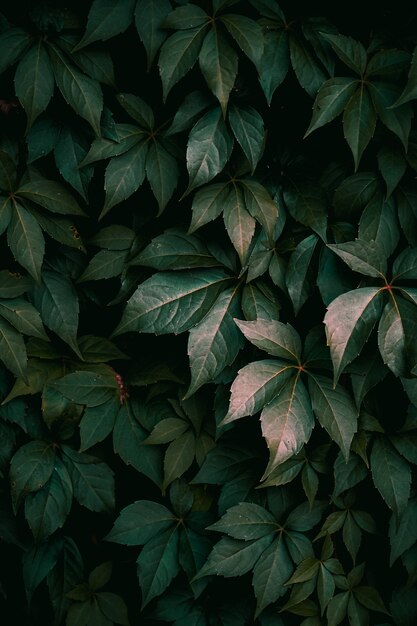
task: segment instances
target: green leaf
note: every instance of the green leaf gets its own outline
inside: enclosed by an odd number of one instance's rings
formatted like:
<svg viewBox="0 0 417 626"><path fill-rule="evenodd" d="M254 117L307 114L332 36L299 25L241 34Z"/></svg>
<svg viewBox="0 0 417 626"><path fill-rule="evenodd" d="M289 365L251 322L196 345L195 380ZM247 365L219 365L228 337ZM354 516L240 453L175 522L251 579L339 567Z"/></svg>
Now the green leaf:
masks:
<svg viewBox="0 0 417 626"><path fill-rule="evenodd" d="M119 334L131 331L153 333L181 333L198 323L210 309L229 277L222 272L214 269L205 271L171 272L160 272L142 283L128 301L121 320L114 334Z"/></svg>
<svg viewBox="0 0 417 626"><path fill-rule="evenodd" d="M263 552L262 557L255 565L253 573L253 587L257 601L257 605L255 615L258 616L265 608L285 594L287 590L285 584L293 572L293 565L281 533L268 548Z"/></svg>
<svg viewBox="0 0 417 626"><path fill-rule="evenodd" d="M129 198L142 184L145 177L145 169L146 157L148 153L148 145L145 141L141 141L120 156L113 157L106 169L105 178L105 186L106 196L105 203L99 218L104 217L112 207Z"/></svg>
<svg viewBox="0 0 417 626"><path fill-rule="evenodd" d="M384 251L373 241L368 241L357 239L354 241L338 244L328 244L328 247L340 257L352 270L368 276L379 278L384 278L386 273L386 259L384 255Z"/></svg>
<svg viewBox="0 0 417 626"><path fill-rule="evenodd" d="M190 396L203 385L214 380L227 366L232 364L243 345L243 340L233 320L234 316L240 314L238 287L224 290L204 319L191 329L188 344L188 354L190 359L191 383L186 396Z"/></svg>
<svg viewBox="0 0 417 626"><path fill-rule="evenodd" d="M368 86L375 108L382 123L398 137L407 151L408 139L410 131L413 112L411 105L407 103L400 106L394 109L390 108L401 92L399 86L379 81L372 81Z"/></svg>
<svg viewBox="0 0 417 626"><path fill-rule="evenodd" d="M209 17L205 11L197 5L190 3L186 3L185 6L178 7L168 15L163 24L164 28L179 30L194 28L208 22Z"/></svg>
<svg viewBox="0 0 417 626"><path fill-rule="evenodd" d="M407 279L413 279L417 278L417 248L405 248L398 256L395 260L393 266L392 273L393 271L393 277L392 281Z"/></svg>
<svg viewBox="0 0 417 626"><path fill-rule="evenodd" d="M81 359L82 358L77 345L77 334L79 310L78 297L70 279L58 273L51 270L44 270L42 273L42 283L32 291L32 301L39 312L42 320L45 325L63 339Z"/></svg>
<svg viewBox="0 0 417 626"><path fill-rule="evenodd" d="M72 480L74 495L80 504L93 512L110 512L114 509L115 501L113 472L106 463L102 462L97 458L83 453L77 452L66 446L62 446L64 453L63 461Z"/></svg>
<svg viewBox="0 0 417 626"><path fill-rule="evenodd" d="M407 83L403 91L398 98L393 106L397 107L401 105L417 98L417 82L416 78L417 68L417 47L413 54L409 70L408 79Z"/></svg>
<svg viewBox="0 0 417 626"><path fill-rule="evenodd" d="M135 234L133 230L125 226L117 225L111 225L100 230L90 239L90 243L95 246L109 250L129 250L135 238Z"/></svg>
<svg viewBox="0 0 417 626"><path fill-rule="evenodd" d="M79 425L80 429L80 451L84 451L103 440L112 432L119 409L120 404L117 398L113 398L103 404L93 407L86 407Z"/></svg>
<svg viewBox="0 0 417 626"><path fill-rule="evenodd" d="M269 452L269 460L268 465L264 473L264 477L270 474L275 467L300 451L302 447L310 438L314 424L314 418L308 393L298 374L287 382L278 394L263 410L260 417L263 435L266 441Z"/></svg>
<svg viewBox="0 0 417 626"><path fill-rule="evenodd" d="M388 506L395 512L397 516L402 514L406 508L410 493L411 471L408 464L396 451L391 444L388 439L383 436L379 436L374 441L370 457L372 476L375 486Z"/></svg>
<svg viewBox="0 0 417 626"><path fill-rule="evenodd" d="M15 330L6 320L0 317L0 358L6 367L18 377L23 379L25 382L27 379L27 374L26 370L27 366L27 357L25 345L22 337L19 331Z"/></svg>
<svg viewBox="0 0 417 626"><path fill-rule="evenodd" d="M0 188L6 191L14 191L14 188L16 180L16 164L8 153L0 150Z"/></svg>
<svg viewBox="0 0 417 626"><path fill-rule="evenodd" d="M23 499L30 493L41 489L50 478L54 468L55 460L55 450L51 443L43 441L32 441L19 448L12 458L10 468L10 474L11 494L14 512L16 513Z"/></svg>
<svg viewBox="0 0 417 626"><path fill-rule="evenodd" d="M79 404L83 404L89 407L95 407L103 404L113 399L118 389L118 385L115 376L109 367L109 373L105 375L92 371L76 371L65 376L52 383L53 387L68 399Z"/></svg>
<svg viewBox="0 0 417 626"><path fill-rule="evenodd" d="M164 506L155 502L147 500L140 500L129 505L122 510L116 520L112 529L105 539L109 541L125 545L144 545L154 537L159 534L163 533L171 527L175 525L176 519L174 515Z"/></svg>
<svg viewBox="0 0 417 626"><path fill-rule="evenodd" d="M134 0L116 0L116 2L109 2L109 0L94 0L89 11L86 30L81 40L74 49L77 50L99 40L104 41L109 39L125 31L131 23L133 18Z"/></svg>
<svg viewBox="0 0 417 626"><path fill-rule="evenodd" d="M16 195L33 202L41 206L51 212L63 215L74 215L85 216L85 214L71 194L59 183L41 178L35 180L24 184L16 191Z"/></svg>
<svg viewBox="0 0 417 626"><path fill-rule="evenodd" d="M0 234L4 233L9 225L12 214L12 205L10 197L0 197Z"/></svg>
<svg viewBox="0 0 417 626"><path fill-rule="evenodd" d="M106 279L120 275L124 268L126 260L127 254L126 250L100 250L97 254L92 257L87 267L79 278L77 282L82 282Z"/></svg>
<svg viewBox="0 0 417 626"><path fill-rule="evenodd" d="M414 191L410 186L400 185L395 194L399 221L402 229L407 240L410 245L417 246L416 225L417 227L417 196Z"/></svg>
<svg viewBox="0 0 417 626"><path fill-rule="evenodd" d="M135 125L129 124L116 124L116 128L119 140L117 142L106 138L100 137L94 139L87 154L81 162L79 167L83 167L96 161L122 155L129 150L143 139L145 135L144 131Z"/></svg>
<svg viewBox="0 0 417 626"><path fill-rule="evenodd" d="M219 19L224 25L244 53L254 64L257 69L263 53L263 40L262 31L257 22L245 16L236 14L223 14Z"/></svg>
<svg viewBox="0 0 417 626"><path fill-rule="evenodd" d="M233 245L239 256L241 264L245 264L246 259L255 230L255 221L246 208L244 195L239 185L233 184L227 196L224 201L223 210L223 218L226 230Z"/></svg>
<svg viewBox="0 0 417 626"><path fill-rule="evenodd" d="M62 176L82 197L86 202L88 199L88 187L93 174L93 170L90 166L81 168L80 164L86 156L88 152L88 144L82 134L72 130L63 128L60 133L59 139L54 148L54 155L56 164ZM78 208L77 214L82 214L82 210Z"/></svg>
<svg viewBox="0 0 417 626"><path fill-rule="evenodd" d="M229 193L228 185L224 183L214 183L216 184L207 185L198 190L194 195L192 207L192 218L190 227L188 232L192 233L205 224L217 218L222 213L223 209L224 203Z"/></svg>
<svg viewBox="0 0 417 626"><path fill-rule="evenodd" d="M126 605L123 599L119 596L110 592L101 592L96 594L95 598L102 613L111 621L125 626L129 626L128 613Z"/></svg>
<svg viewBox="0 0 417 626"><path fill-rule="evenodd" d="M284 324L275 320L261 319L247 322L235 319L235 322L246 338L249 341L262 350L268 352L268 354L293 361L298 363L301 356L302 347L300 338L298 334L290 324Z"/></svg>
<svg viewBox="0 0 417 626"><path fill-rule="evenodd" d="M162 213L170 199L177 185L179 174L179 169L177 161L166 149L161 141L154 140L150 145L146 160L146 174L153 193L157 200L159 208L158 215Z"/></svg>
<svg viewBox="0 0 417 626"><path fill-rule="evenodd" d="M140 38L146 50L148 61L148 70L149 70L160 47L163 43L167 35L165 31L161 28L162 24L172 8L169 0L139 0L136 5L135 14L135 25Z"/></svg>
<svg viewBox="0 0 417 626"><path fill-rule="evenodd" d="M400 236L394 201L391 200L385 201L380 194L376 194L372 200L367 205L361 216L358 235L360 240L367 241L373 240L383 253L383 255L387 258L392 254L397 246Z"/></svg>
<svg viewBox="0 0 417 626"><path fill-rule="evenodd" d="M291 187L285 191L284 196L285 203L291 216L297 221L312 229L320 236L323 241L326 241L327 219L327 205L325 196L322 189L318 186L300 181L291 180Z"/></svg>
<svg viewBox="0 0 417 626"><path fill-rule="evenodd" d="M353 39L353 38L338 34L336 35L328 33L322 32L321 35L331 46L341 61L356 73L362 76L365 72L367 57L365 49L361 43Z"/></svg>
<svg viewBox="0 0 417 626"><path fill-rule="evenodd" d="M39 283L45 248L44 239L40 228L34 217L21 205L14 201L13 211L7 235L8 244L15 258L29 273Z"/></svg>
<svg viewBox="0 0 417 626"><path fill-rule="evenodd" d="M283 29L277 31L264 33L264 44L263 53L258 65L259 81L266 98L268 105L270 105L275 91L285 78L287 74L290 60L289 56L288 33Z"/></svg>
<svg viewBox="0 0 417 626"><path fill-rule="evenodd" d="M357 429L357 411L352 399L348 392L340 385L333 387L329 379L321 375L310 375L308 387L314 412L319 422L341 449L346 460L349 458L349 452L353 437Z"/></svg>
<svg viewBox="0 0 417 626"><path fill-rule="evenodd" d="M259 113L253 108L249 106L244 108L232 105L229 112L229 122L236 139L240 145L251 167L252 174L253 173L262 154L264 141L264 125L263 120Z"/></svg>
<svg viewBox="0 0 417 626"><path fill-rule="evenodd" d="M134 120L142 127L147 130L152 130L155 122L154 114L150 106L140 97L126 93L120 93L117 97L117 101Z"/></svg>
<svg viewBox="0 0 417 626"><path fill-rule="evenodd" d="M275 231L277 225L278 215L278 207L266 189L256 181L247 179L242 179L241 184L244 190L245 202L246 207L249 212L263 227L267 235L270 244L273 246L276 238Z"/></svg>
<svg viewBox="0 0 417 626"><path fill-rule="evenodd" d="M165 134L165 136L169 136L191 128L197 120L201 112L208 108L211 103L211 99L207 94L200 91L192 91L186 95L183 101L177 109L172 122Z"/></svg>
<svg viewBox="0 0 417 626"><path fill-rule="evenodd" d="M43 45L42 40L39 40L36 45L32 46L19 63L15 76L15 86L16 94L26 113L27 117L27 130L29 130L36 118L46 109L53 94L54 88L54 78L51 63L48 54Z"/></svg>
<svg viewBox="0 0 417 626"><path fill-rule="evenodd" d="M24 334L42 339L48 339L46 335L38 312L30 303L23 299L20 298L16 299L0 300L0 315L4 318L20 332Z"/></svg>
<svg viewBox="0 0 417 626"><path fill-rule="evenodd" d="M372 587L366 586L355 587L355 589L353 592L356 599L365 607L372 611L376 611L384 613L390 615L385 606L382 599L377 590Z"/></svg>
<svg viewBox="0 0 417 626"><path fill-rule="evenodd" d="M376 322L381 314L383 303L380 289L376 287L366 287L344 293L337 297L328 308L324 320L326 327L327 343L330 347L330 351L334 369L334 382L336 383L347 364L357 357L363 348Z"/></svg>
<svg viewBox="0 0 417 626"><path fill-rule="evenodd" d="M272 542L273 538L272 533L258 539L247 541L238 540L228 537L223 537L214 547L205 564L196 577L197 578L214 574L227 577L234 577L243 575L252 569L262 554Z"/></svg>
<svg viewBox="0 0 417 626"><path fill-rule="evenodd" d="M112 561L107 561L94 568L89 575L88 580L88 584L91 590L95 591L105 586L109 581L111 577L112 573Z"/></svg>
<svg viewBox="0 0 417 626"><path fill-rule="evenodd" d="M26 31L21 28L15 27L10 27L0 34L0 73L2 73L10 66L17 62L20 57L21 57L32 42L32 37Z"/></svg>
<svg viewBox="0 0 417 626"><path fill-rule="evenodd" d="M277 522L271 513L264 508L256 504L250 502L246 503L243 502L228 509L226 513L220 520L208 527L209 530L213 530L224 533L233 538L247 541L251 540L255 540L276 532L277 528Z"/></svg>
<svg viewBox="0 0 417 626"><path fill-rule="evenodd" d="M333 203L337 219L352 219L352 215L359 214L373 197L379 185L378 177L372 172L359 172L345 179L340 183L335 192L333 198Z"/></svg>
<svg viewBox="0 0 417 626"><path fill-rule="evenodd" d="M355 171L357 170L363 153L374 133L376 124L377 116L370 93L365 85L361 84L351 97L346 106L343 117L343 124L344 134L353 154L355 166Z"/></svg>
<svg viewBox="0 0 417 626"><path fill-rule="evenodd" d="M160 450L151 446L142 446L141 444L145 442L147 433L139 423L129 405L120 408L113 431L113 444L114 452L119 455L126 465L130 465L138 471L152 480L156 485L160 486L162 482L162 454Z"/></svg>
<svg viewBox="0 0 417 626"><path fill-rule="evenodd" d="M199 238L185 233L181 229L175 228L168 230L154 238L139 255L135 257L130 261L130 265L140 265L160 270L165 270L172 269L176 270L185 269L190 269L194 267L211 267L218 266L219 262L210 254L206 246Z"/></svg>
<svg viewBox="0 0 417 626"><path fill-rule="evenodd" d="M351 454L347 462L344 458L342 452L339 452L334 465L335 487L334 492L335 498L345 491L352 488L367 477L368 473L366 466L357 454Z"/></svg>
<svg viewBox="0 0 417 626"><path fill-rule="evenodd" d="M415 498L409 500L406 507L397 520L395 515L393 515L390 520L389 529L389 536L391 548L390 559L390 567L392 567L393 563L417 541L417 502Z"/></svg>
<svg viewBox="0 0 417 626"><path fill-rule="evenodd" d="M109 361L123 359L128 359L127 355L117 348L117 346L109 340L105 338L92 335L85 335L79 338L79 347L86 362L91 363L106 363Z"/></svg>
<svg viewBox="0 0 417 626"><path fill-rule="evenodd" d="M306 137L315 130L327 124L340 115L353 95L357 88L358 82L352 78L346 77L336 77L328 80L324 83L317 94L314 104L312 119L304 137Z"/></svg>
<svg viewBox="0 0 417 626"><path fill-rule="evenodd" d="M221 31L214 27L209 31L204 39L199 56L199 66L209 88L219 101L224 116L225 117L230 93L234 85L236 79L238 66L238 56Z"/></svg>
<svg viewBox="0 0 417 626"><path fill-rule="evenodd" d="M233 145L233 140L225 124L220 106L215 108L203 115L191 130L188 141L186 158L189 177L189 184L187 189L187 193L196 187L208 182L221 172L230 157Z"/></svg>
<svg viewBox="0 0 417 626"><path fill-rule="evenodd" d="M6 270L0 270L0 298L14 298L23 294L31 288L33 284L32 280L29 276L25 276L19 273L13 273Z"/></svg>
<svg viewBox="0 0 417 626"><path fill-rule="evenodd" d="M350 597L350 592L346 591L338 594L331 599L328 605L327 610L327 617L329 626L336 626L342 622L345 617L347 610Z"/></svg>
<svg viewBox="0 0 417 626"><path fill-rule="evenodd" d="M285 383L290 372L290 366L278 360L261 360L249 364L239 370L237 377L233 383L231 389L231 395L228 413L222 423L226 424L245 416L254 414L266 405L278 394Z"/></svg>
<svg viewBox="0 0 417 626"><path fill-rule="evenodd" d="M312 287L310 276L311 273L310 266L312 259L318 240L317 235L310 235L299 243L291 255L285 278L289 295L293 304L295 314L297 314L308 298Z"/></svg>
<svg viewBox="0 0 417 626"><path fill-rule="evenodd" d="M62 544L63 540L59 537L55 537L39 545L35 545L23 553L22 562L22 566L24 585L28 602L30 603L34 592L56 564L62 549Z"/></svg>
<svg viewBox="0 0 417 626"><path fill-rule="evenodd" d="M64 537L62 550L59 558L56 564L48 574L47 580L48 584L48 589L56 620L63 619L66 615L71 602L65 595L83 578L83 566L82 559L77 547L72 539L68 537Z"/></svg>
<svg viewBox="0 0 417 626"><path fill-rule="evenodd" d="M413 338L417 329L416 311L414 305L402 298L397 298L391 291L392 297L387 304L382 314L378 329L378 344L380 352L384 362L396 376L402 376L407 375L409 370L415 363L415 352Z"/></svg>
<svg viewBox="0 0 417 626"><path fill-rule="evenodd" d="M147 542L137 559L139 584L142 592L142 608L148 604L153 598L163 593L166 589L172 580L179 573L178 553L179 531L175 526L157 535Z"/></svg>
<svg viewBox="0 0 417 626"><path fill-rule="evenodd" d="M112 88L116 88L113 61L108 50L96 49L83 50L74 52L73 49L68 51L73 59L83 72L92 79L105 84ZM109 128L108 120L110 116L110 126L115 126L108 109L104 107L101 122L101 126L104 134ZM72 49L72 41L71 46Z"/></svg>
<svg viewBox="0 0 417 626"><path fill-rule="evenodd" d="M169 37L162 46L158 62L161 79L163 87L163 97L165 101L173 86L192 68L198 57L208 25L204 24L199 26L185 30L180 30Z"/></svg>
<svg viewBox="0 0 417 626"><path fill-rule="evenodd" d="M170 443L166 451L164 459L164 477L162 486L164 491L176 478L181 477L189 468L193 463L195 455L195 435L191 430L187 430L176 439Z"/></svg>
<svg viewBox="0 0 417 626"><path fill-rule="evenodd" d="M65 467L61 461L56 459L53 471L49 479L40 490L33 493L28 494L25 500L25 516L33 534L36 542L40 543L44 540L64 524L71 509L73 492L71 480Z"/></svg>
<svg viewBox="0 0 417 626"><path fill-rule="evenodd" d="M378 152L377 159L378 157L378 166L386 184L387 188L387 192L386 197L388 198L399 184L407 168L407 163L402 151L395 147L383 145Z"/></svg>
<svg viewBox="0 0 417 626"><path fill-rule="evenodd" d="M258 280L245 285L243 290L242 299L242 311L246 319L251 321L259 319L274 320L278 320L281 307L275 293L265 283Z"/></svg>
<svg viewBox="0 0 417 626"><path fill-rule="evenodd" d="M291 35L289 40L290 44L290 51L291 63L299 83L307 92L310 97L315 97L319 89L323 84L327 77L308 48L295 36Z"/></svg>
<svg viewBox="0 0 417 626"><path fill-rule="evenodd" d="M78 70L56 46L50 48L53 54L51 58L56 82L61 93L65 101L74 109L75 113L87 121L92 127L98 137L100 134L100 119L103 106L103 98L101 89L99 83Z"/></svg>
<svg viewBox="0 0 417 626"><path fill-rule="evenodd" d="M157 423L154 429L144 442L149 445L154 444L163 444L168 443L176 439L189 429L189 423L182 418L169 417Z"/></svg>

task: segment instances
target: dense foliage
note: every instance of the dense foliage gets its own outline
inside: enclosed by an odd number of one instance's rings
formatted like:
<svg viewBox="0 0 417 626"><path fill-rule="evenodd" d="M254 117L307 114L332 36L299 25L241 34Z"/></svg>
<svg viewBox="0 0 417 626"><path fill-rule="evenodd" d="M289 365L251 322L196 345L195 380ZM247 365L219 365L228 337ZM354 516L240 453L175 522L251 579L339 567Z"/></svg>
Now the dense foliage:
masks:
<svg viewBox="0 0 417 626"><path fill-rule="evenodd" d="M417 622L417 340L417 134L413 117L417 92L416 13L401 14L395 3L352 17L344 8L269 0L96 0L70 3L11 2L0 17L0 556L0 615L5 624L90 626L174 624L178 626L347 626L414 626Z"/></svg>

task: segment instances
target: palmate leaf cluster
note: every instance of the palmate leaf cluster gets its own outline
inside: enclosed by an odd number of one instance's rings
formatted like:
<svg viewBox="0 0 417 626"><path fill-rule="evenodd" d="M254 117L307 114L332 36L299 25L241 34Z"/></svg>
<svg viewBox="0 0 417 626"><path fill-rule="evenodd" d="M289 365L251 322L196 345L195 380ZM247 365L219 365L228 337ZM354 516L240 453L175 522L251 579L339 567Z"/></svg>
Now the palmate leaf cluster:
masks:
<svg viewBox="0 0 417 626"><path fill-rule="evenodd" d="M391 4L378 14L361 6L360 20L346 8L270 0L92 0L85 2L14 2L0 16L0 611L8 623L95 626L168 623L177 626L411 626L417 623L417 201L417 133L414 117L417 95L416 17Z"/></svg>

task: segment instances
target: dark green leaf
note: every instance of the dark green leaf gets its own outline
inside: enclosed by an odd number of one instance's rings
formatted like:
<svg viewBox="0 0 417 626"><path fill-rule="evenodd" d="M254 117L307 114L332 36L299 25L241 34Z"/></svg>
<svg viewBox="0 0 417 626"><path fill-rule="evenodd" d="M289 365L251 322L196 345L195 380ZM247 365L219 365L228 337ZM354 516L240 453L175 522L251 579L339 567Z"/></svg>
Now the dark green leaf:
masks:
<svg viewBox="0 0 417 626"><path fill-rule="evenodd" d="M57 213L63 215L76 215L85 216L84 212L70 193L62 185L57 182L38 178L38 179L20 186L16 193L16 195L33 202L45 208L52 213Z"/></svg>
<svg viewBox="0 0 417 626"><path fill-rule="evenodd" d="M147 500L140 500L124 508L116 520L112 529L106 537L106 540L126 545L144 545L154 537L169 529L171 526L175 525L176 519L172 513L164 506L155 502Z"/></svg>
<svg viewBox="0 0 417 626"><path fill-rule="evenodd" d="M179 573L178 552L179 531L175 526L162 533L158 534L148 541L137 559L139 583L142 591L142 608L147 604L155 597L163 593L173 579Z"/></svg>
<svg viewBox="0 0 417 626"><path fill-rule="evenodd" d="M163 272L156 274L140 285L134 294L128 301L121 322L114 333L118 334L131 331L154 333L179 333L187 330L202 319L209 310L228 279L226 275L218 270L209 270L205 271L194 271L173 273ZM173 316L173 306L175 306L175 311Z"/></svg>
<svg viewBox="0 0 417 626"><path fill-rule="evenodd" d="M162 46L158 62L161 79L163 87L163 95L165 101L172 88L192 67L197 60L206 31L207 26L204 24L197 27L179 31L170 36Z"/></svg>
<svg viewBox="0 0 417 626"><path fill-rule="evenodd" d="M25 345L22 337L20 333L4 319L0 316L0 358L8 369L18 377L23 379L25 382L27 379L27 374L26 370L27 366L27 357Z"/></svg>
<svg viewBox="0 0 417 626"><path fill-rule="evenodd" d="M135 24L140 38L146 50L148 59L148 71L159 49L166 37L166 33L161 27L164 20L171 10L171 6L169 0L138 0L135 11Z"/></svg>
<svg viewBox="0 0 417 626"><path fill-rule="evenodd" d="M86 30L81 40L77 45L75 49L79 49L92 43L99 40L103 41L111 38L126 30L130 24L133 18L134 0L116 0L116 2L109 2L109 0L94 0L89 12Z"/></svg>
<svg viewBox="0 0 417 626"><path fill-rule="evenodd" d="M41 489L50 478L54 468L55 458L55 449L49 442L41 441L32 441L19 448L13 457L10 467L10 474L11 492L14 512L16 512L24 498L30 493Z"/></svg>
<svg viewBox="0 0 417 626"><path fill-rule="evenodd" d="M251 540L255 540L270 534L274 534L277 529L277 523L274 517L265 509L259 505L247 502L249 503L241 503L228 509L225 515L217 522L208 527L209 530L213 530L224 533L234 538L247 541Z"/></svg>
<svg viewBox="0 0 417 626"><path fill-rule="evenodd" d="M291 186L284 194L284 199L289 212L292 217L299 222L315 231L321 237L323 241L326 241L327 220L327 209L325 196L321 188L315 185L292 180Z"/></svg>
<svg viewBox="0 0 417 626"><path fill-rule="evenodd" d="M336 35L322 32L321 35L325 40L329 42L335 52L341 61L356 73L362 76L365 71L367 57L365 49L361 43L353 39L353 38L338 34Z"/></svg>
<svg viewBox="0 0 417 626"><path fill-rule="evenodd" d="M263 40L262 31L259 25L253 20L241 15L235 14L224 14L218 19L223 23L230 34L235 40L244 53L254 64L258 68L262 56L263 48Z"/></svg>
<svg viewBox="0 0 417 626"><path fill-rule="evenodd" d="M352 78L344 77L338 77L327 80L320 89L314 102L312 119L306 132L305 137L315 130L330 122L342 113L353 94L357 88L358 82Z"/></svg>
<svg viewBox="0 0 417 626"><path fill-rule="evenodd" d="M32 41L32 37L22 28L14 27L9 28L0 34L0 73L3 73L7 68L15 63L24 53Z"/></svg>
<svg viewBox="0 0 417 626"><path fill-rule="evenodd" d="M52 383L54 388L67 398L79 404L84 404L88 407L95 407L103 404L113 399L118 389L118 385L110 367L107 375L91 371L76 371L67 375Z"/></svg>
<svg viewBox="0 0 417 626"><path fill-rule="evenodd" d="M27 115L27 130L31 127L36 118L46 109L53 94L54 88L54 78L51 63L48 54L43 45L42 39L37 44L31 47L19 63L15 77L15 84L16 94L20 101Z"/></svg>
<svg viewBox="0 0 417 626"><path fill-rule="evenodd" d="M74 110L76 114L87 120L97 135L100 136L100 119L103 106L103 98L101 89L99 83L78 70L57 47L53 46L52 63L56 82L61 93L64 99Z"/></svg>
<svg viewBox="0 0 417 626"><path fill-rule="evenodd" d="M396 451L387 439L380 435L374 442L371 454L371 465L372 477L375 485L388 506L399 516L406 508L410 492L411 474L410 468L408 464Z"/></svg>
<svg viewBox="0 0 417 626"><path fill-rule="evenodd" d="M187 167L189 175L189 183L187 193L196 187L208 182L221 172L230 157L233 145L233 140L225 124L220 107L216 107L204 115L193 127L190 132L187 148Z"/></svg>
<svg viewBox="0 0 417 626"><path fill-rule="evenodd" d="M216 28L212 28L207 34L202 45L199 56L199 62L200 68L209 87L212 93L217 97L225 117L230 93L234 85L237 73L238 63L238 58L236 53L226 39L221 31Z"/></svg>
<svg viewBox="0 0 417 626"><path fill-rule="evenodd" d="M39 283L45 247L44 239L40 228L34 217L21 205L14 201L13 211L8 231L8 244L15 258L29 273Z"/></svg>
<svg viewBox="0 0 417 626"><path fill-rule="evenodd" d="M223 370L227 366L232 364L243 345L241 336L233 320L240 312L238 297L239 293L237 287L223 291L209 312L202 321L193 327L190 332L188 346L188 354L190 359L191 381L187 394L189 396L196 392L203 384L213 381Z"/></svg>
<svg viewBox="0 0 417 626"><path fill-rule="evenodd" d="M285 584L293 572L293 566L281 533L268 548L263 553L254 568L253 575L253 585L255 594L257 601L256 615L258 615L270 604L274 602L287 592Z"/></svg>
<svg viewBox="0 0 417 626"><path fill-rule="evenodd" d="M229 577L240 576L251 570L262 554L266 550L273 540L273 535L269 534L259 539L248 541L244 541L226 537L222 538L214 547L208 558L206 563L197 575L198 578L213 574Z"/></svg>
<svg viewBox="0 0 417 626"><path fill-rule="evenodd" d="M78 347L76 338L77 334L79 309L78 298L72 283L70 279L56 272L49 270L42 271L42 282L40 286L35 288L32 293L32 298L35 306L40 313L43 323L62 338L74 351L81 358Z"/></svg>
<svg viewBox="0 0 417 626"><path fill-rule="evenodd" d="M65 453L63 459L72 480L74 495L80 504L84 506L91 511L100 512L108 512L113 510L115 501L113 473L106 463L102 462L97 458L83 453L77 452L65 446L63 449Z"/></svg>
<svg viewBox="0 0 417 626"><path fill-rule="evenodd" d="M381 296L381 290L376 287L366 287L344 293L336 298L329 306L324 321L326 327L327 343L330 347L334 370L334 381L337 382L346 365L359 355L381 313L383 304Z"/></svg>
<svg viewBox="0 0 417 626"><path fill-rule="evenodd" d="M94 407L89 407L85 409L79 425L80 429L80 438L81 440L80 451L84 451L103 440L112 432L119 409L120 404L117 398L113 398L105 403Z"/></svg>
<svg viewBox="0 0 417 626"><path fill-rule="evenodd" d="M159 209L159 215L164 210L172 195L177 185L179 174L179 168L176 159L166 149L161 141L154 140L150 145L146 160L146 173L149 183L158 203Z"/></svg>
<svg viewBox="0 0 417 626"><path fill-rule="evenodd" d="M286 284L294 309L294 311L297 315L301 308L308 298L312 287L310 276L310 266L312 259L318 240L317 235L310 235L299 243L291 255L286 274Z"/></svg>
<svg viewBox="0 0 417 626"><path fill-rule="evenodd" d="M106 169L105 182L106 199L100 218L104 217L112 207L118 204L132 195L141 185L145 177L145 164L148 151L148 143L141 141L122 155L113 157Z"/></svg>
<svg viewBox="0 0 417 626"><path fill-rule="evenodd" d="M298 363L301 356L302 347L300 338L298 334L291 325L272 320L262 319L247 322L235 319L235 321L239 328L247 339L256 346L272 355Z"/></svg>
<svg viewBox="0 0 417 626"><path fill-rule="evenodd" d="M271 105L272 98L277 88L283 81L288 71L289 63L288 33L283 29L276 31L264 33L264 44L263 53L258 65L259 79L268 104Z"/></svg>
<svg viewBox="0 0 417 626"><path fill-rule="evenodd" d="M61 461L57 459L52 473L46 484L37 492L28 494L25 500L25 516L31 529L36 541L41 543L43 541L57 529L62 527L66 520L71 508L73 491L71 481L67 471Z"/></svg>
<svg viewBox="0 0 417 626"><path fill-rule="evenodd" d="M327 431L332 439L338 444L342 451L346 460L349 458L349 451L353 437L357 429L357 413L356 408L348 392L340 385L333 387L330 380L322 375L309 376L309 390L312 404L316 417L320 423Z"/></svg>

